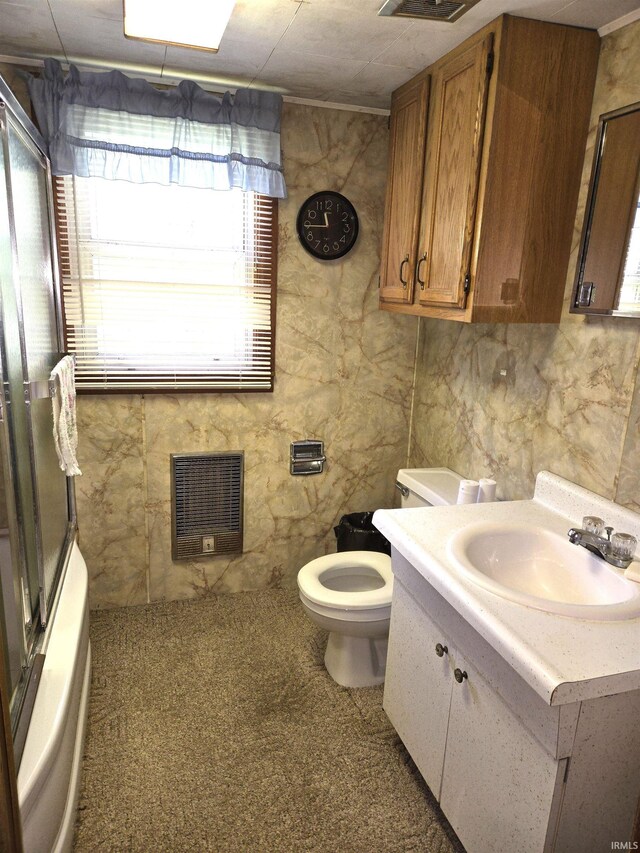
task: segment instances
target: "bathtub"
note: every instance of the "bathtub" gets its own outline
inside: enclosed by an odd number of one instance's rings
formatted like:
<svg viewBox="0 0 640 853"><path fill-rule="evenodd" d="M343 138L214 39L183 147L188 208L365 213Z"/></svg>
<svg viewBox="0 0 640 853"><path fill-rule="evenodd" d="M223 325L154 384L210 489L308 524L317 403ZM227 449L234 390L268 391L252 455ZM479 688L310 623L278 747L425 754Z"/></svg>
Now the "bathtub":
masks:
<svg viewBox="0 0 640 853"><path fill-rule="evenodd" d="M71 850L79 788L87 716L91 662L88 608L88 581L86 565L75 542L60 583L60 589L46 633L43 648L45 659L18 775L18 789L25 853L63 853Z"/></svg>

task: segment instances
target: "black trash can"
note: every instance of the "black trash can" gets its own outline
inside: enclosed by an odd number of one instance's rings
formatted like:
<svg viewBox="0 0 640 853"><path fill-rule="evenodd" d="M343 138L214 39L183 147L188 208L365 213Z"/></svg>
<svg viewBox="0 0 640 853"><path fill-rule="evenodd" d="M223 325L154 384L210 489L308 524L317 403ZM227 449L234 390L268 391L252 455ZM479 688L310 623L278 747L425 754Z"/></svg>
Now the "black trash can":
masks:
<svg viewBox="0 0 640 853"><path fill-rule="evenodd" d="M338 525L333 528L337 539L337 552L358 550L383 552L390 555L391 551L390 543L374 526L372 522L373 512L363 512L359 513L353 513L342 516Z"/></svg>

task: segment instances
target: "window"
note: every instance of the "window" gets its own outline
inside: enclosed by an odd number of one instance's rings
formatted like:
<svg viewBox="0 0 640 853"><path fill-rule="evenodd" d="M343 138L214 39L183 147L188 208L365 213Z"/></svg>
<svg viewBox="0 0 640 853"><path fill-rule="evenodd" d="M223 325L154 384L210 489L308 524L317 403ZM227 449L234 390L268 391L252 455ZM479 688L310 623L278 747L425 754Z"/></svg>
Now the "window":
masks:
<svg viewBox="0 0 640 853"><path fill-rule="evenodd" d="M122 391L272 391L274 358L277 203L274 199L241 190L222 191L91 178L57 177L55 194L58 219L65 331L68 352L76 355L76 384L79 392Z"/></svg>

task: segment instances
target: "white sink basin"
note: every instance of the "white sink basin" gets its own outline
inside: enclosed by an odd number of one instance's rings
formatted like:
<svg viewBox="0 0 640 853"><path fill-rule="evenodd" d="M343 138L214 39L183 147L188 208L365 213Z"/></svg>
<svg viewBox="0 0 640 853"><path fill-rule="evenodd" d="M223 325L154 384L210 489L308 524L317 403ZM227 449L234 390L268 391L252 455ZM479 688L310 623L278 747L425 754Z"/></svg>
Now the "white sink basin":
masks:
<svg viewBox="0 0 640 853"><path fill-rule="evenodd" d="M580 619L609 620L628 619L640 616L640 585L626 579L622 572L580 546L571 544L567 538L543 528L530 525L482 522L462 528L452 536L448 546L449 554L455 565L477 584L502 597L541 610Z"/></svg>

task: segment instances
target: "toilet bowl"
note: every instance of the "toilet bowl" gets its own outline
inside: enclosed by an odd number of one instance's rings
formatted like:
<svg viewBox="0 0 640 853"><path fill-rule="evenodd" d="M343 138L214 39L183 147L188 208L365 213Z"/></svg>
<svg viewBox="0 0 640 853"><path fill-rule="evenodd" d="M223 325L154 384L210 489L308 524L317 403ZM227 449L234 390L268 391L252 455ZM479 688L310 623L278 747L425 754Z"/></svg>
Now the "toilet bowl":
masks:
<svg viewBox="0 0 640 853"><path fill-rule="evenodd" d="M317 558L304 566L298 573L298 584L301 602L307 614L315 623L329 632L324 661L327 671L338 684L348 687L372 686L384 682L391 608L393 581L390 556L374 551L344 551ZM396 486L401 492L401 508L425 507L455 503L462 476L447 468L402 469L398 472Z"/></svg>
<svg viewBox="0 0 640 853"><path fill-rule="evenodd" d="M306 564L298 573L298 584L301 602L307 614L315 623L329 632L324 661L328 672L337 683L347 687L361 687L381 684L384 680L393 583L390 557L383 553L368 551L346 551L320 557Z"/></svg>

